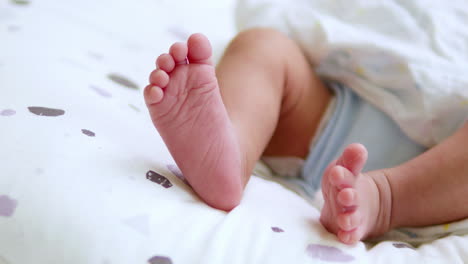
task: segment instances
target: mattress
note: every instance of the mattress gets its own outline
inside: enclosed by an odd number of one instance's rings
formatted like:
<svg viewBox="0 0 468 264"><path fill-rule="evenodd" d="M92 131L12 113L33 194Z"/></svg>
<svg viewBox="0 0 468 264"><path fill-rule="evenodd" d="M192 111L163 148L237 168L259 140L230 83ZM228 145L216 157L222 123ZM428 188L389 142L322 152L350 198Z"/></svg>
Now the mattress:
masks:
<svg viewBox="0 0 468 264"><path fill-rule="evenodd" d="M350 263L461 263L468 260L468 237L452 230L456 223L434 229L446 228L444 234L417 241L418 232L412 229L399 230L400 236L387 237L384 241L359 243L350 247L341 243L319 223L320 202L308 199L284 184L260 163L246 188L241 204L229 213L211 208L202 202L186 182L151 122L143 101L142 92L157 55L166 51L171 43L185 40L191 32L203 32L213 41L216 59L220 56L224 47L235 34L234 1L103 0L99 1L85 0L54 1L14 0L0 2L0 264L37 263L41 264L218 263L319 263L345 262Z"/></svg>

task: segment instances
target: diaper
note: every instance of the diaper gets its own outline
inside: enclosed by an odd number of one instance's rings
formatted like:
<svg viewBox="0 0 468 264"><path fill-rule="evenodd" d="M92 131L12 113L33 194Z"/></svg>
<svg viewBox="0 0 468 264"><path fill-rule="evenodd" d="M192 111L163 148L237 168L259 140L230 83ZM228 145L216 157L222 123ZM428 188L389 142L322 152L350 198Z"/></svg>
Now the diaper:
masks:
<svg viewBox="0 0 468 264"><path fill-rule="evenodd" d="M349 88L337 82L327 82L328 86L335 94L322 120L318 130L310 146L310 150L306 160L290 157L263 157L263 161L275 174L285 177L284 180L300 188L302 192L312 197L320 189L322 176L328 164L340 156L345 147L352 143L361 143L369 150L368 160L363 170L364 172L379 169L393 167L403 163L424 152L428 149L412 141L404 134L396 123L381 111L361 98Z"/></svg>

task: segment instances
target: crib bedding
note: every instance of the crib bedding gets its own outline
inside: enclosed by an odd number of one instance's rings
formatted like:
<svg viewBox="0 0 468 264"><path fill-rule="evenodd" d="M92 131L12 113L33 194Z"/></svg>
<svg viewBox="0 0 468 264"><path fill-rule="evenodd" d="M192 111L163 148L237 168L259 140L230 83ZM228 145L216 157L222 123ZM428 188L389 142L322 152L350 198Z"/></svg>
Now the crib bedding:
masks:
<svg viewBox="0 0 468 264"><path fill-rule="evenodd" d="M191 32L204 32L213 40L216 58L221 54L222 48L235 33L232 1L101 0L59 1L11 0L0 3L0 264L38 263L45 264L211 263L413 263L420 260L429 263L459 263L468 260L468 236L459 233L464 222L424 229L407 229L396 231L384 241L347 246L339 243L334 235L327 232L319 223L319 201L309 201L271 175L266 167L259 164L247 187L241 204L229 213L213 209L202 202L187 184L149 118L142 97L142 88L146 85L148 73L154 68L154 58L175 41L184 41ZM425 240L441 237L433 242Z"/></svg>

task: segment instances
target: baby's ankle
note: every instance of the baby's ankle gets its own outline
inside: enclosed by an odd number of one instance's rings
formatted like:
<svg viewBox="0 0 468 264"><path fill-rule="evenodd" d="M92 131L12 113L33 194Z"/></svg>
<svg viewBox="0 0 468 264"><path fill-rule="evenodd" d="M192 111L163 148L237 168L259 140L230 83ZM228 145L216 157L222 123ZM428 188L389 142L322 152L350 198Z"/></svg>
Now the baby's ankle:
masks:
<svg viewBox="0 0 468 264"><path fill-rule="evenodd" d="M368 235L371 237L381 235L385 233L396 226L394 222L392 211L392 192L390 184L388 180L389 175L389 171L385 169L374 171L367 173L374 182L377 188L379 195L379 210L376 221L374 231L373 233Z"/></svg>

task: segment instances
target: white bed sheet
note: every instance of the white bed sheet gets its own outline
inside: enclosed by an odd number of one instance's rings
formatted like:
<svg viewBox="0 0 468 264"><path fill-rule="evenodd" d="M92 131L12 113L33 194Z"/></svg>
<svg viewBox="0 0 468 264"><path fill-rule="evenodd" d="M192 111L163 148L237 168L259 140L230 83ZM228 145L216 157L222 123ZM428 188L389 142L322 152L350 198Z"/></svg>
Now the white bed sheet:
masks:
<svg viewBox="0 0 468 264"><path fill-rule="evenodd" d="M468 259L468 237L452 235L415 248L407 243L389 240L375 245L360 243L354 246L342 245L318 223L319 211L309 202L273 180L261 165L256 172L264 178L254 176L248 184L241 204L229 214L206 206L178 176L178 172L166 148L151 123L142 99L142 90L153 67L155 57L175 41L182 41L192 32L204 32L213 40L217 56L235 31L232 13L234 3L230 1L155 1L143 0L133 1L113 0L39 1L13 0L0 3L0 264L38 263L42 264L215 263L319 263L339 262L360 263L413 263L420 261L431 263L460 263Z"/></svg>

